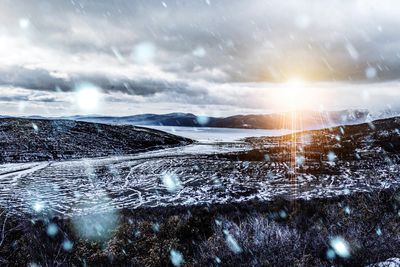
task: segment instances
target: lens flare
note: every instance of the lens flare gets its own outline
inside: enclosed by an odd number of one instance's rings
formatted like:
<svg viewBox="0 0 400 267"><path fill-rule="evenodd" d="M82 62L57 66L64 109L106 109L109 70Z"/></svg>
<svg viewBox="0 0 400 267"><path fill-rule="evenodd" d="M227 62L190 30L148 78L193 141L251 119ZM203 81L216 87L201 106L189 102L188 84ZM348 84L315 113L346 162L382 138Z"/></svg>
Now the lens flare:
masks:
<svg viewBox="0 0 400 267"><path fill-rule="evenodd" d="M101 90L96 86L92 84L88 83L80 83L76 88L76 102L79 108L84 111L93 111L97 109L101 100Z"/></svg>

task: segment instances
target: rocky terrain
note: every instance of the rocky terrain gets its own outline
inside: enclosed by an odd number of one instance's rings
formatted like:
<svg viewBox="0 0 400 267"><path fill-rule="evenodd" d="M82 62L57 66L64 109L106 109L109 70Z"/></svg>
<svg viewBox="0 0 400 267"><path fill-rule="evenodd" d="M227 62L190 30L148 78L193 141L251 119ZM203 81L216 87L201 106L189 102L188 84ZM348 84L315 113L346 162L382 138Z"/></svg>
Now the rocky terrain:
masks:
<svg viewBox="0 0 400 267"><path fill-rule="evenodd" d="M66 159L60 158L36 162L15 162L0 164L0 224L4 226L0 232L0 262L10 265L16 257L15 265L62 265L67 262L77 265L167 266L178 260L180 266L358 266L381 262L399 256L400 202L400 118L392 118L358 125L334 127L320 130L299 132L284 136L248 138L241 143L192 143L184 146L166 147L191 141L140 128L121 126L115 136L124 129L139 131L147 136L158 136L162 149L125 154L122 148L117 152L103 150L101 157ZM79 128L72 127L60 136L101 136L102 140L108 139L96 130L89 135L76 131L93 124L72 123ZM23 125L32 132L28 137L37 142L35 129L47 128L29 120L23 124L8 124L14 134ZM46 135L53 139L59 136L49 131ZM177 143L170 144L165 141L166 136ZM103 129L111 126L95 125ZM24 159L24 153L17 154Z"/></svg>
<svg viewBox="0 0 400 267"><path fill-rule="evenodd" d="M400 118L393 118L366 124L297 133L280 137L248 138L246 143L194 144L187 146L140 153L133 155L114 156L123 152L122 148L112 152L107 157L70 160L4 164L0 166L0 181L2 185L0 203L12 203L16 211L31 212L35 203L40 203L47 212L69 216L78 213L88 213L126 208L143 208L235 203L251 201L269 201L279 197L290 199L306 199L331 197L359 192L366 192L400 186L400 168L399 161L400 136L399 132ZM106 150L101 150L93 154L103 156ZM166 144L165 139L159 139L161 144ZM77 131L75 127L66 136ZM141 147L136 142L134 148ZM95 145L101 144L101 139ZM23 157L23 150L19 155Z"/></svg>
<svg viewBox="0 0 400 267"><path fill-rule="evenodd" d="M4 118L0 120L0 163L15 162L28 162L37 161L70 159L75 158L130 154L151 149L157 149L188 144L192 142L191 140L179 137L159 131L138 127L120 125L116 126L101 124L63 120L57 120Z"/></svg>
<svg viewBox="0 0 400 267"><path fill-rule="evenodd" d="M333 152L338 160L357 160L371 158L379 158L389 160L388 156L393 156L397 159L397 155L400 151L400 117L394 117L356 125L333 127L319 130L299 132L292 135L286 135L281 137L249 138L245 140L250 143L256 148L271 153L278 159L283 160L292 146L295 139L296 155L311 159L327 160L329 152Z"/></svg>

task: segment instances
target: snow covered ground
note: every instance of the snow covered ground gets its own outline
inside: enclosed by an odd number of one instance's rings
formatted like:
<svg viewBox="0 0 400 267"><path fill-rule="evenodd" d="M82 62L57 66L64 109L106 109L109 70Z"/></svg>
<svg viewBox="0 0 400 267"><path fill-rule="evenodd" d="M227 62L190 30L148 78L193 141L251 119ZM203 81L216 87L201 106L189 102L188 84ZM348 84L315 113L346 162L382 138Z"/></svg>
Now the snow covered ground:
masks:
<svg viewBox="0 0 400 267"><path fill-rule="evenodd" d="M223 153L250 150L249 146L241 143L207 144L200 143L187 146L147 152L129 156L96 158L55 162L5 164L0 166L0 206L12 208L15 213L23 212L38 215L59 215L66 216L106 211L113 209L168 206L242 202L250 200L269 200L278 196L301 198L328 197L360 191L368 191L400 184L400 179L396 174L400 173L400 167L396 165L371 166L357 169L351 167L356 162L349 162L350 167L335 174L318 175L298 174L295 184L288 179L288 166L282 162L233 160L224 158ZM375 168L372 174L369 168ZM218 154L222 157L216 158Z"/></svg>
<svg viewBox="0 0 400 267"><path fill-rule="evenodd" d="M249 129L227 128L196 127L165 126L143 126L145 127L159 130L163 131L180 136L203 142L235 142L248 137L273 136L278 136L291 133L293 130L283 129L272 130L258 129Z"/></svg>
<svg viewBox="0 0 400 267"><path fill-rule="evenodd" d="M130 209L187 205L219 204L241 202L253 200L266 201L279 197L294 199L324 198L353 193L371 191L400 186L400 158L397 152L399 146L398 119L375 122L372 128L369 124L298 133L297 141L296 174L290 164L291 136L247 139L248 144L242 141L228 142L219 142L215 139L183 146L149 151L135 154L119 156L95 157L70 160L21 163L9 163L0 165L0 206L8 208L16 213L25 213L37 215L55 215L68 216L106 211L126 208ZM230 140L235 134L229 130L221 140ZM201 134L195 139L202 140Z"/></svg>

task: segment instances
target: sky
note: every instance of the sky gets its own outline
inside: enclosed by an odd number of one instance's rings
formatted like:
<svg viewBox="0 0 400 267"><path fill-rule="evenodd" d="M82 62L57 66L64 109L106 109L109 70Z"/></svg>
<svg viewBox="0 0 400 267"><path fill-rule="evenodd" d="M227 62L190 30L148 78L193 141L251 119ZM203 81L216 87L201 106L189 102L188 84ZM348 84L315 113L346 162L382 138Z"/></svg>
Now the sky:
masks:
<svg viewBox="0 0 400 267"><path fill-rule="evenodd" d="M188 112L213 116L255 113L268 113L292 109L335 110L343 109L400 110L400 34L400 3L396 0L272 0L268 1L206 0L163 0L87 0L83 1L39 0L1 0L0 8L0 115L33 115L56 116L81 114L126 115L150 113Z"/></svg>

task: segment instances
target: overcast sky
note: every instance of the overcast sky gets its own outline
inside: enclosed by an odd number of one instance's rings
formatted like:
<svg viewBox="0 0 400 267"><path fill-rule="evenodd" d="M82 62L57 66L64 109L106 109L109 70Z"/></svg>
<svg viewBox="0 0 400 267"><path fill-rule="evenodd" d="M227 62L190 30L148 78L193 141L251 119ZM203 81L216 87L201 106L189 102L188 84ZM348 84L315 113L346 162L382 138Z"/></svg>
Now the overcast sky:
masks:
<svg viewBox="0 0 400 267"><path fill-rule="evenodd" d="M242 113L266 113L287 109L285 90L289 87L291 91L301 87L295 98L301 98L301 108L318 109L366 108L371 109L400 108L400 82L400 2L396 0L329 0L279 0L267 1L203 0L143 1L123 0L63 1L59 0L45 1L1 0L0 5L0 115L49 115L94 114L125 115L141 113L191 112L210 115L226 115ZM79 93L89 88L86 94ZM90 102L85 108L85 100Z"/></svg>

